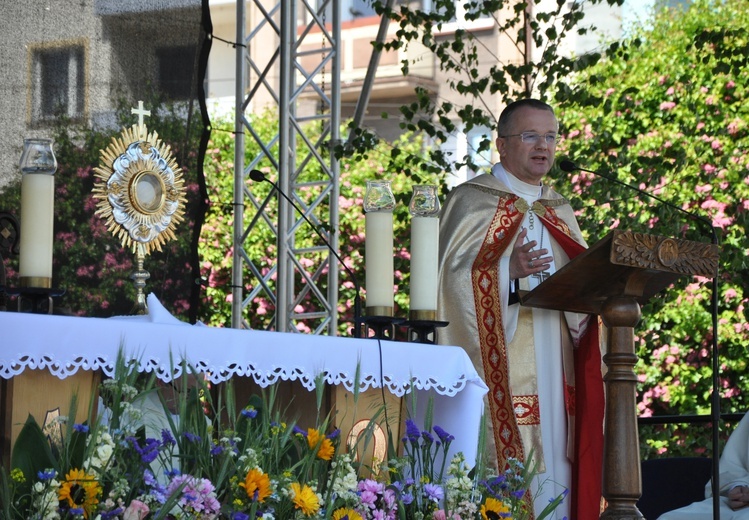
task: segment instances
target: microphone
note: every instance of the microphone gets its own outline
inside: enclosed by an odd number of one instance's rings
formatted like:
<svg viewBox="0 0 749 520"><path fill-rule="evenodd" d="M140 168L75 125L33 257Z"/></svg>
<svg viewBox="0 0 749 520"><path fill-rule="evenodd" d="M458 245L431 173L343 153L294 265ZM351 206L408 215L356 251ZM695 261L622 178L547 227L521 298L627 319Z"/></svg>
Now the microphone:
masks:
<svg viewBox="0 0 749 520"><path fill-rule="evenodd" d="M713 336L712 341L712 374L711 419L713 426L712 444L713 456L713 463L711 483L713 496L713 516L718 519L720 506L719 497L720 481L719 483L720 470L718 461L719 443L720 399L719 376L718 313L718 303L717 298L718 288L717 273L712 277L711 292L711 308ZM670 208L674 209L707 226L710 230L713 244L718 245L718 236L715 228L709 220L703 216L688 211L639 188L623 182L612 176L579 167L569 159L564 159L559 164L560 169L568 173L576 171L583 171L604 178L652 199Z"/></svg>
<svg viewBox="0 0 749 520"><path fill-rule="evenodd" d="M680 207L653 194L621 181L617 178L600 172L583 168L577 165L569 159L564 159L559 164L560 169L567 173L571 173L575 171L581 171L589 173L608 180L627 188L658 202L670 208L680 212L708 227L711 233L712 243L718 245L718 236L711 222L705 217L688 211Z"/></svg>
<svg viewBox="0 0 749 520"><path fill-rule="evenodd" d="M361 338L359 325L362 321L361 316L361 306L360 285L353 271L348 267L335 249L331 245L328 240L324 237L317 227L298 206L294 201L283 192L277 184L269 179L260 170L254 169L249 172L250 179L256 182L269 182L274 188L304 219L313 229L318 236L344 269L355 286L354 315L354 325L353 338Z"/></svg>

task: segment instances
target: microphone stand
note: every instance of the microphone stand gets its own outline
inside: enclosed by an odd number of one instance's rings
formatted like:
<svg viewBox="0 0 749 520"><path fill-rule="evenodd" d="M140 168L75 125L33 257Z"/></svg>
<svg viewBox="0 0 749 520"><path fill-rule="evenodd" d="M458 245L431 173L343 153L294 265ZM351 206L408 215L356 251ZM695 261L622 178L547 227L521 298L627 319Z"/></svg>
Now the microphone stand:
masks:
<svg viewBox="0 0 749 520"><path fill-rule="evenodd" d="M348 274L355 287L354 312L354 317L353 338L361 338L360 325L362 321L361 314L361 305L360 286L356 277L349 267L345 263L338 253L331 245L328 240L324 237L317 227L298 206L294 201L283 192L277 184L269 179L260 170L252 169L249 174L251 179L256 182L260 182L265 181L272 185L276 192L280 194L303 218L313 229L318 236Z"/></svg>
<svg viewBox="0 0 749 520"><path fill-rule="evenodd" d="M711 420L713 424L712 439L712 453L713 457L711 485L713 500L713 519L720 519L720 500L719 493L720 487L719 478L720 474L719 463L719 437L720 411L719 382L718 378L719 368L718 323L718 272L716 271L711 284L711 312L713 333L712 344L712 384L711 407ZM566 158L560 162L559 166L564 172L583 171L601 177L646 196L668 207L678 211L707 226L711 233L712 244L719 246L719 240L715 228L709 220L704 217L685 210L678 206L655 195L624 182L614 177L595 171L582 168Z"/></svg>

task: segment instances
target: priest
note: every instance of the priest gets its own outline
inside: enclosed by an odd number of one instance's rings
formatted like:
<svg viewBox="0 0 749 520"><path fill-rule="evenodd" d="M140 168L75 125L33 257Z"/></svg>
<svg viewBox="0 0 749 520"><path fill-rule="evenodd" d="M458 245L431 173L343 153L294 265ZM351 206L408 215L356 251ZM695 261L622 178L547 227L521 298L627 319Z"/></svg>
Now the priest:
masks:
<svg viewBox="0 0 749 520"><path fill-rule="evenodd" d="M584 520L599 519L601 500L604 407L601 354L597 317L524 307L519 303L518 292L533 289L586 247L570 203L543 182L553 164L558 136L558 123L552 107L536 99L522 99L507 106L500 115L496 143L501 161L488 172L458 186L447 196L440 219L440 258L438 292L438 320L450 323L439 333L439 343L464 347L489 386L487 414L491 417L487 441L487 457L501 472L511 457L536 467L537 475L527 497L534 505L537 517L553 499L569 494L550 518Z"/></svg>

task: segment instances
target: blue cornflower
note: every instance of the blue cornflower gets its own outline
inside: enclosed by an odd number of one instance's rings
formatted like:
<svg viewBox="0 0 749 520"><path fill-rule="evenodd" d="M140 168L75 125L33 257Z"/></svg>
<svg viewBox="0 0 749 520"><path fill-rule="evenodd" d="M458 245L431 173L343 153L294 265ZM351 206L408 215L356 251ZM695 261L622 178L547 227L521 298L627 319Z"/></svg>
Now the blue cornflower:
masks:
<svg viewBox="0 0 749 520"><path fill-rule="evenodd" d="M85 511L83 508L71 508L67 511L71 515L84 515Z"/></svg>
<svg viewBox="0 0 749 520"><path fill-rule="evenodd" d="M51 480L55 478L56 476L56 471L54 470L50 470L48 471L39 471L37 474L38 478L43 481L47 480Z"/></svg>
<svg viewBox="0 0 749 520"><path fill-rule="evenodd" d="M235 512L232 516L232 520L249 520L249 516L245 513L241 512Z"/></svg>
<svg viewBox="0 0 749 520"><path fill-rule="evenodd" d="M169 469L171 470L166 471L166 476L171 479L181 474L180 470L175 468Z"/></svg>
<svg viewBox="0 0 749 520"><path fill-rule="evenodd" d="M247 407L241 411L241 415L246 418L251 419L255 418L257 416L258 412L254 407Z"/></svg>
<svg viewBox="0 0 749 520"><path fill-rule="evenodd" d="M73 428L75 432L84 433L88 433L89 431L89 426L84 424L74 424Z"/></svg>
<svg viewBox="0 0 749 520"><path fill-rule="evenodd" d="M340 436L341 430L338 428L337 428L331 432L331 433L327 435L327 438L332 440L337 438Z"/></svg>
<svg viewBox="0 0 749 520"><path fill-rule="evenodd" d="M404 505L408 505L412 503L414 501L414 497L412 493L410 492L406 492L401 495L401 499Z"/></svg>
<svg viewBox="0 0 749 520"><path fill-rule="evenodd" d="M213 447L210 451L210 455L215 456L219 455L224 452L224 447L219 444L217 444L213 446Z"/></svg>
<svg viewBox="0 0 749 520"><path fill-rule="evenodd" d="M521 499L525 494L525 490L516 490L511 493L514 498Z"/></svg>
<svg viewBox="0 0 749 520"><path fill-rule="evenodd" d="M293 433L296 434L301 435L306 438L307 436L307 432L296 425L293 428Z"/></svg>

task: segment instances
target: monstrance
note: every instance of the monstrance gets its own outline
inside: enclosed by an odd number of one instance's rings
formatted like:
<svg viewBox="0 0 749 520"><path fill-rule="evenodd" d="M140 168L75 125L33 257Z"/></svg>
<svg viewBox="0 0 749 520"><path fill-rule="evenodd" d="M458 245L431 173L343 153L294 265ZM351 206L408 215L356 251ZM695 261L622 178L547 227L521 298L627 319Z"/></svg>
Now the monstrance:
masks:
<svg viewBox="0 0 749 520"><path fill-rule="evenodd" d="M108 230L121 240L123 247L131 248L136 257L137 269L130 275L136 288L136 303L131 314L147 314L148 310L144 290L146 281L151 275L144 268L145 256L155 249L160 251L163 244L176 238L174 231L176 227L184 218L185 191L182 172L172 155L170 147L161 141L155 131L149 133L143 121L143 115L150 115L139 101L139 108L131 111L139 116L139 122L131 127L123 129L120 135L113 137L108 147L100 151L100 163L94 170L97 179L93 191L93 197L98 200L96 214L105 219Z"/></svg>

